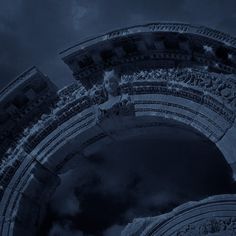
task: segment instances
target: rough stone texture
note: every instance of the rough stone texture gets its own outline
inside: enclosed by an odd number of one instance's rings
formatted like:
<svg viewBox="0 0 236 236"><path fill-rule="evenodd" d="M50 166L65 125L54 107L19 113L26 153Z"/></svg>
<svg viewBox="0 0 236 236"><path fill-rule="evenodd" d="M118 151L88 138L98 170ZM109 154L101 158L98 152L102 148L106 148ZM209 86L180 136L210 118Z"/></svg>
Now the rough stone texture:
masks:
<svg viewBox="0 0 236 236"><path fill-rule="evenodd" d="M224 156L230 164L235 174L236 166L236 149L234 148L236 143L236 122L233 123L233 124L227 131L221 140L219 140L216 144L220 150L224 153ZM234 173L234 177L236 180L236 176Z"/></svg>
<svg viewBox="0 0 236 236"><path fill-rule="evenodd" d="M121 236L148 236L152 235L175 236L191 236L206 235L223 236L236 235L236 195L218 195L202 200L198 202L190 202L182 205L174 209L172 212L161 215L155 217L151 217L135 219L132 223L128 224L122 232Z"/></svg>
<svg viewBox="0 0 236 236"><path fill-rule="evenodd" d="M81 80L68 86L57 92L55 88L44 75L34 68L24 73L1 92L0 109L7 105L7 116L0 113L0 125L1 135L5 136L6 126L10 133L15 132L16 118L18 126L23 128L16 137L0 144L0 148L4 154L1 158L0 173L0 235L33 235L37 228L44 213L44 207L59 182L58 174L70 168L71 163L75 163L76 156L85 157L94 153L104 145L129 137L133 137L142 134L154 132L161 135L160 125L167 124L191 129L204 135L217 145L235 174L236 170L236 127L235 123L236 107L236 62L226 57L230 54L236 56L236 39L222 33L202 27L169 23L167 24L153 24L131 28L113 32L83 43L67 50L62 53L63 59L73 71L75 78ZM138 228L146 228L149 223L149 218L143 222L135 221ZM235 196L232 196L232 214L235 214ZM222 196L220 212L226 206ZM234 219L224 219L231 222L226 224L234 225ZM150 218L156 225L158 218ZM214 54L209 55L209 47ZM221 221L222 214L216 219ZM212 214L218 209L212 208ZM19 95L22 99L14 100ZM171 230L176 228L169 225ZM225 195L225 199L231 198Z"/></svg>
<svg viewBox="0 0 236 236"><path fill-rule="evenodd" d="M16 143L24 129L30 126L31 123L38 119L40 119L41 115L49 111L50 108L53 104L57 98L57 88L48 78L35 68L33 67L19 76L12 82L3 89L0 93L0 156L2 156L9 148L13 148L14 143Z"/></svg>

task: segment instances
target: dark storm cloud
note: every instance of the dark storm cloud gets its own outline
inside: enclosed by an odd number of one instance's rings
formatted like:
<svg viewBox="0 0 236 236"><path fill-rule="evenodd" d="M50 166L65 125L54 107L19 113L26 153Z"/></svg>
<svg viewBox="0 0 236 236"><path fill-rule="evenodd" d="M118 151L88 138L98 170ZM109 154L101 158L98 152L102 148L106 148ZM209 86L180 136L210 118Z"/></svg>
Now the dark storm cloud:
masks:
<svg viewBox="0 0 236 236"><path fill-rule="evenodd" d="M64 46L74 38L73 23L72 4L73 2L63 0L61 1L52 0L48 1L29 1L31 0L18 1L17 5L14 0L10 0L5 7L1 8L1 33L0 43L1 51L0 58L1 82L2 84L12 76L33 65L37 65L46 73L53 78L58 84L62 83L64 77L68 77L66 69L58 56L58 50Z"/></svg>
<svg viewBox="0 0 236 236"><path fill-rule="evenodd" d="M180 21L205 25L225 31L236 36L236 30L235 26L236 18L236 0L230 0L225 1L217 0L162 0L164 1L152 0L147 1L139 0L67 0L46 0L41 1L21 0L8 0L0 3L0 71L1 75L0 86L1 87L18 74L27 68L36 65L52 78L57 85L61 86L71 82L71 74L67 68L61 61L58 55L59 51L80 40L117 28L157 21Z"/></svg>
<svg viewBox="0 0 236 236"><path fill-rule="evenodd" d="M56 192L51 202L52 216L51 221L55 222L51 228L51 232L50 236L55 236L54 231L71 232L78 234L93 235L115 236L120 235L121 231L127 223L138 217L152 216L161 214L169 211L180 204L184 202L201 199L207 196L224 193L228 193L233 191L232 180L232 174L229 167L215 146L205 139L193 134L173 128L173 130L166 130L164 137L143 137L116 143L106 147L94 155L86 158L78 158L77 164L75 169L61 175L62 183Z"/></svg>

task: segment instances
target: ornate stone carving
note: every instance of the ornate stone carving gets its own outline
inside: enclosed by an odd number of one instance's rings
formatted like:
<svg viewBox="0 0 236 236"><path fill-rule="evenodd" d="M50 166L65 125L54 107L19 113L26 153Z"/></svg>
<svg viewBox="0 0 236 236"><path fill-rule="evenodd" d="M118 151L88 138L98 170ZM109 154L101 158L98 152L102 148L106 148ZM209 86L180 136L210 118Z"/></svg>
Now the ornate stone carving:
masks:
<svg viewBox="0 0 236 236"><path fill-rule="evenodd" d="M68 86L57 93L57 88L49 86L44 93L31 103L27 109L23 108L24 103L12 104L6 108L13 122L20 126L19 120L23 118L29 118L33 111L42 105L42 114L38 112L34 118L25 122L28 127L21 129L19 137L11 136L9 130L3 130L0 138L2 142L8 135L11 145L2 151L6 154L0 161L0 199L4 190L13 188L8 184L11 180L22 182L20 178L26 173L33 177L30 171L37 168L27 164L38 156L37 162L52 156L53 151L66 141L93 127L96 123L108 118L114 118L118 116L154 115L157 117L174 119L193 126L215 142L220 140L234 124L236 112L236 76L229 73L236 73L236 39L227 35L207 28L175 23L157 23L115 31L71 48L63 53L63 59L72 69L75 77L81 79L81 81ZM236 235L236 217L218 217L212 216L216 218L210 218L206 221L183 226L177 225L180 229L176 235ZM26 80L37 74L43 78L38 87L30 78L29 84L33 88L23 94L23 98L34 98L33 90L41 94L41 89L48 83L47 78L34 69L23 74L6 88L0 92L1 96L1 101L12 92L23 90L19 85L23 85ZM108 135L101 129L98 134L80 144L81 150ZM18 199L18 190L13 195L5 195L7 199L5 208L9 210L14 198ZM12 229L13 224L8 220L17 216L18 212L9 216L3 225ZM101 44L96 49L96 56L93 55L94 51L89 49L97 47L96 43ZM121 77L116 74L112 67L119 71ZM111 70L105 72L102 78L102 70ZM148 124L144 122L140 127L144 127ZM188 217L183 225L189 223ZM224 51L218 54L219 49ZM170 217L176 217L175 213ZM146 228L142 225L142 231ZM22 168L18 168L23 163ZM19 177L15 175L19 172ZM23 187L20 191L25 191ZM1 108L3 112L5 107Z"/></svg>
<svg viewBox="0 0 236 236"><path fill-rule="evenodd" d="M131 99L129 95L127 94L125 94L118 97L113 102L109 101L108 102L101 105L98 110L98 120L101 121L102 119L114 116L118 116L122 115L122 116L135 114L134 113L134 105L131 101Z"/></svg>
<svg viewBox="0 0 236 236"><path fill-rule="evenodd" d="M91 78L98 84L101 80L101 74L103 70L110 70L113 66L122 71L135 71L140 64L142 68L167 68L179 66L186 67L206 66L211 71L225 74L236 73L236 65L234 60L236 53L235 47L236 45L236 39L230 36L220 32L203 27L192 26L187 24L171 23L155 23L141 26L137 26L114 31L100 37L95 38L69 48L62 53L63 59L73 71L76 78L87 88L91 88ZM97 49L96 53L100 55L100 60L97 59L93 60L93 50L90 49L90 45L96 46L97 43ZM103 56L105 52L109 52L107 57ZM151 37L156 34L158 37ZM83 67L78 66L82 63Z"/></svg>
<svg viewBox="0 0 236 236"><path fill-rule="evenodd" d="M104 79L103 84L104 88L107 93L109 97L112 96L117 96L119 93L119 78L117 74L116 74L114 70L110 70L112 71L105 71L104 75Z"/></svg>
<svg viewBox="0 0 236 236"><path fill-rule="evenodd" d="M102 85L94 85L89 91L89 96L91 97L93 104L100 104L105 102L108 98L107 94L104 89Z"/></svg>
<svg viewBox="0 0 236 236"><path fill-rule="evenodd" d="M214 235L221 236L226 235L224 236L236 235L236 217L223 217L221 218L212 218L206 219L206 221L200 223L196 223L188 225L187 225L181 229L175 234L178 236L192 236L197 235L195 236L202 235Z"/></svg>
<svg viewBox="0 0 236 236"><path fill-rule="evenodd" d="M161 235L165 236L169 235L178 236L199 236L203 235L214 236L236 236L235 195L225 194L227 195L218 195L212 196L202 200L195 202L189 202L179 206L170 212L160 215L152 217L138 218L134 219L132 223L129 223L123 231L121 235L124 236L134 236L138 235L147 236Z"/></svg>
<svg viewBox="0 0 236 236"><path fill-rule="evenodd" d="M101 105L98 106L98 118L97 118L99 121L106 117L114 116L119 115L130 115L135 112L134 111L134 105L131 101L131 98L128 93L122 93L120 83L119 84L120 79L113 69L112 71L108 71L104 73L104 78L103 87L104 91L103 96L107 96L105 97L107 98L103 99L103 103L96 103Z"/></svg>
<svg viewBox="0 0 236 236"><path fill-rule="evenodd" d="M236 77L233 75L229 76L212 73L207 72L202 69L194 69L190 68L180 69L170 69L145 70L128 75L123 75L121 79L122 81L122 85L130 83L150 81L148 82L160 82L159 86L165 85L169 89L174 89L178 91L187 87L192 87L197 89L203 92L203 95L211 94L220 100L221 100L233 110L236 110ZM165 82L165 84L161 84L161 82Z"/></svg>
<svg viewBox="0 0 236 236"><path fill-rule="evenodd" d="M207 72L204 68L194 69L188 68L186 69L174 68L166 69L141 70L132 74L123 74L120 79L114 71L108 71L104 73L104 82L100 85L94 85L87 93L82 86L75 86L62 93L59 100L52 109L50 114L44 115L30 128L25 130L17 145L18 146L23 143L27 143L27 147L31 149L42 139L55 129L62 123L79 112L92 105L98 106L97 111L97 117L98 121L106 117L121 115L129 115L134 114L134 105L131 101L131 93L155 93L168 94L193 100L199 103L203 103L225 118L228 122L232 122L234 118L234 110L236 109L236 79L232 76L225 76ZM7 162L8 157L12 151L8 151L3 161ZM168 111L160 110L159 112L165 113ZM232 111L231 111L224 106L227 105ZM206 130L207 127L202 128ZM178 117L180 114L176 114Z"/></svg>

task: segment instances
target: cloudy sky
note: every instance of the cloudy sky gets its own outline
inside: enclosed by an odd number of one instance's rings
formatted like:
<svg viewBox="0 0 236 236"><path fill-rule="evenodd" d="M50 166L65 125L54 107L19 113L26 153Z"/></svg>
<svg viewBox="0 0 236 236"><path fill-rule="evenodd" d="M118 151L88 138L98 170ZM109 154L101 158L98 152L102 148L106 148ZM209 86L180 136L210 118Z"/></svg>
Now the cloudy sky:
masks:
<svg viewBox="0 0 236 236"><path fill-rule="evenodd" d="M59 52L81 40L104 33L108 31L132 25L158 21L173 21L186 22L196 24L200 24L215 28L236 36L236 0L230 0L144 0L37 0L0 0L0 88L6 84L17 75L33 65L37 66L55 82L60 87L71 82L72 80L70 72L60 59Z"/></svg>
<svg viewBox="0 0 236 236"><path fill-rule="evenodd" d="M204 138L191 132L174 127L168 128L163 127L163 136L146 136L129 139L106 146L94 155L84 158L77 157L77 167L61 175L61 184L52 198L46 219L41 228L40 236L48 232L50 236L88 236L118 236L127 223L138 217L154 216L170 211L175 207L185 202L202 199L211 195L229 193L233 192L233 188L231 171L221 154L214 145Z"/></svg>

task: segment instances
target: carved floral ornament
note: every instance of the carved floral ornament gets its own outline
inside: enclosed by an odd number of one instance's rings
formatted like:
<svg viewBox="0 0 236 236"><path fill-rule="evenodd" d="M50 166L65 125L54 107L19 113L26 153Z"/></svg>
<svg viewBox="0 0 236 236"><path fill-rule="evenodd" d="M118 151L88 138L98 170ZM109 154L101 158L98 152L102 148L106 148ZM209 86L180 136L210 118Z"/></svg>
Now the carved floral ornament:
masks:
<svg viewBox="0 0 236 236"><path fill-rule="evenodd" d="M176 68L162 69L142 70L129 74L124 74L119 77L114 70L104 72L104 79L102 84L94 85L90 90L86 90L83 86L76 85L65 93L59 93L60 99L52 109L50 113L41 117L38 122L25 129L19 141L16 145L17 146L27 143L29 139L41 132L47 127L51 126L56 127L61 124L61 119L65 120L67 116L70 117L83 110L91 106L97 107L97 120L99 121L104 118L115 115L132 115L134 112L134 105L131 100L131 96L137 83L142 87L147 87L150 89L154 86L163 86L163 82L167 90L172 91L180 91L186 88L193 88L193 92L197 90L201 92L205 95L209 95L214 97L229 108L232 114L236 111L236 79L235 75L225 75L213 73L209 73L206 69L202 68ZM6 159L14 153L12 150L16 150L14 147L9 149L4 158L2 158L2 162L7 163ZM174 94L178 96L178 92ZM184 94L180 96L185 96Z"/></svg>
<svg viewBox="0 0 236 236"><path fill-rule="evenodd" d="M209 94L213 95L221 100L233 110L236 109L236 75L227 75L212 73L210 73L202 68L198 69L186 68L171 68L168 69L143 70L129 74L124 74L119 77L114 70L104 72L104 76L103 83L94 85L91 89L87 91L82 87L80 87L72 92L71 94L67 94L66 97L61 97L58 106L60 108L74 100L82 98L84 96L89 96L93 104L100 104L108 100L109 98L117 96L126 92L121 89L126 85L130 85L131 87L133 83L146 81L149 82L166 82L169 89L179 89L186 87L192 87L199 90L203 91L205 95Z"/></svg>
<svg viewBox="0 0 236 236"><path fill-rule="evenodd" d="M132 83L136 81L152 81L159 82L163 81L167 82L169 88L175 88L177 84L181 87L190 86L198 89L204 91L204 94L211 94L216 96L221 99L234 110L236 109L236 79L235 75L221 75L204 71L197 69L186 68L184 69L160 69L148 71L149 70L137 72L129 75L125 75L121 78L123 83Z"/></svg>
<svg viewBox="0 0 236 236"><path fill-rule="evenodd" d="M204 96L210 94L214 96L223 101L224 105L228 105L232 110L236 110L236 79L235 75L223 75L219 74L211 73L197 69L185 68L187 69L164 69L148 70L144 70L130 74L124 74L120 78L116 75L114 71L108 72L104 78L104 83L101 85L94 85L92 89L89 90L89 94L95 103L99 104L109 99L109 97L117 95L121 93L127 93L122 91L122 87L129 84L131 87L133 83L145 81L150 82L166 82L169 89L175 89L180 90L185 87L192 87L199 90L204 92Z"/></svg>

